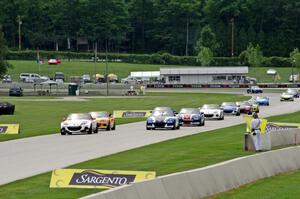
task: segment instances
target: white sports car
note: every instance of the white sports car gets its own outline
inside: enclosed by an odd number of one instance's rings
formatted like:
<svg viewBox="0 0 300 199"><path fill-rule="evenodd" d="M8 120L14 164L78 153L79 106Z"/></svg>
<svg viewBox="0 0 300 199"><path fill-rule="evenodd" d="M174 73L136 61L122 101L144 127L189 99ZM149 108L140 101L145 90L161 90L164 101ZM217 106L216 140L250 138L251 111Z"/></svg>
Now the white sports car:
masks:
<svg viewBox="0 0 300 199"><path fill-rule="evenodd" d="M294 95L290 93L286 92L282 93L281 96L280 101L294 101Z"/></svg>
<svg viewBox="0 0 300 199"><path fill-rule="evenodd" d="M200 108L199 108L201 113L203 113L205 117L205 118L209 119L213 119L224 120L224 113L222 109L221 109L219 105L215 104L205 104Z"/></svg>
<svg viewBox="0 0 300 199"><path fill-rule="evenodd" d="M88 113L74 113L72 114L71 114L65 119L61 122L61 135L63 135L75 133L88 133L86 134L98 133L98 130L97 121L93 119L91 115Z"/></svg>

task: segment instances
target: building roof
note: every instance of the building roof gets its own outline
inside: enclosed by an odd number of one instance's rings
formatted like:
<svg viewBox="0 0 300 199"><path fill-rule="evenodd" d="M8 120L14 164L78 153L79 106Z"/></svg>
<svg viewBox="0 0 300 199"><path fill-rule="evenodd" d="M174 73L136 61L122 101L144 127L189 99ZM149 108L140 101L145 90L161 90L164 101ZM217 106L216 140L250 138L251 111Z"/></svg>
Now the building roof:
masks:
<svg viewBox="0 0 300 199"><path fill-rule="evenodd" d="M131 72L130 76L133 77L159 77L160 75L160 71L141 71L139 72Z"/></svg>
<svg viewBox="0 0 300 199"><path fill-rule="evenodd" d="M201 75L220 74L248 74L248 67L241 66L243 67L192 67L172 68L160 68L160 71L161 75Z"/></svg>

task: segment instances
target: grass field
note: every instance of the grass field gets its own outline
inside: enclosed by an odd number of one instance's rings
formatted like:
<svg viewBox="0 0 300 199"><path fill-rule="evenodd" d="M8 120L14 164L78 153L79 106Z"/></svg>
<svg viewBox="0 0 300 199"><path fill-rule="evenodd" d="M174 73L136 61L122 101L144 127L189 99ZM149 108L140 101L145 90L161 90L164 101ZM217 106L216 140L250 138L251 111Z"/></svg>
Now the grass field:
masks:
<svg viewBox="0 0 300 199"><path fill-rule="evenodd" d="M80 76L84 74L90 74L91 76L96 73L105 74L105 63L96 63L96 69L93 62L69 62L65 61L60 65L54 65L42 64L40 67L40 74L49 76L53 77L55 72L61 71L65 74L67 79L71 76ZM117 74L120 78L126 77L133 71L158 71L162 67L169 67L165 65L134 64L122 63L108 63L109 73ZM14 80L18 80L21 72L39 73L39 67L35 61L9 61L14 67L9 70L9 74L12 75ZM274 80L272 76L266 74L266 71L270 68L266 67L259 67L255 68L249 68L249 76L256 77L259 82L273 82ZM281 79L276 82L287 82L288 78L291 73L291 68L275 68L278 72ZM171 66L174 67L181 67L179 66Z"/></svg>
<svg viewBox="0 0 300 199"><path fill-rule="evenodd" d="M135 149L109 156L85 162L68 167L71 168L94 169L142 170L143 171L156 171L159 176L171 173L198 168L235 158L248 155L253 153L243 151L242 146L243 146L242 133L245 127L244 124L232 127L226 128L172 140ZM0 198L11 199L25 199L29 198L34 199L44 198L51 199L55 199L76 198L99 191L94 189L82 190L84 189L49 189L49 185L51 173L50 172L36 176L8 184L0 187ZM298 180L290 181L285 181L288 185L279 187L283 190L275 190L276 185L268 184L271 191L264 193L265 198L272 198L274 192L279 191L283 193L288 190L291 196L297 197L293 193L299 193L298 189L299 175L295 176ZM300 122L300 112L297 113L269 118L270 121L293 122ZM262 195L254 195L251 199L259 199Z"/></svg>
<svg viewBox="0 0 300 199"><path fill-rule="evenodd" d="M212 197L214 199L253 199L257 198L270 199L292 199L299 198L300 192L299 186L300 174L300 170L296 171L287 173L272 177L254 182L237 189L232 190Z"/></svg>
<svg viewBox="0 0 300 199"><path fill-rule="evenodd" d="M80 112L99 111L103 110L111 112L114 110L151 110L157 106L170 106L178 110L179 112L180 108L188 106L193 107L199 107L205 103L220 103L224 101L236 101L245 100L249 98L241 95L219 94L189 93L188 94L182 93L149 93L146 98L112 98L90 99L87 101L77 102L67 101L63 102L51 101L22 101L22 99L26 100L26 97L21 98L6 97L0 100L12 102L16 105L15 115L11 116L0 116L1 123L19 123L21 127L21 133L18 135L0 135L0 141L4 141L12 139L41 135L59 133L59 126L62 119L72 112ZM121 119L117 120L117 124L133 122L144 120L139 118L140 119ZM35 98L38 99L48 99L46 98ZM35 99L31 97L27 99Z"/></svg>

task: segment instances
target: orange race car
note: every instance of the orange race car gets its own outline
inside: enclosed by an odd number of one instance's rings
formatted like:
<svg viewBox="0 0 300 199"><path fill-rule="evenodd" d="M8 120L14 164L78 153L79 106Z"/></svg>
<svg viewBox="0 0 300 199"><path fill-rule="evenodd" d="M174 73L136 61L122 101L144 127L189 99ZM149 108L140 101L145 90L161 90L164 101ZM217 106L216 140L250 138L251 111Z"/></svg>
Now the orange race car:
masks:
<svg viewBox="0 0 300 199"><path fill-rule="evenodd" d="M99 130L100 129L105 129L107 131L114 130L116 129L116 125L114 117L109 113L107 112L90 112L91 115L93 119L95 119L97 122Z"/></svg>

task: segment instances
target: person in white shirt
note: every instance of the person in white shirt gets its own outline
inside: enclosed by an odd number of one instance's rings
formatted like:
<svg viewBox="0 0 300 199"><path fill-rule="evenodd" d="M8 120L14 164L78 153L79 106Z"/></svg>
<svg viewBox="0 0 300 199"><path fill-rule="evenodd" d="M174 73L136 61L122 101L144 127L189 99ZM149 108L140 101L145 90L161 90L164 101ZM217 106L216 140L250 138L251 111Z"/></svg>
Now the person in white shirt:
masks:
<svg viewBox="0 0 300 199"><path fill-rule="evenodd" d="M254 143L256 151L261 151L261 131L260 126L262 121L258 118L258 114L256 113L254 113L253 116L254 119L251 122L251 127Z"/></svg>

